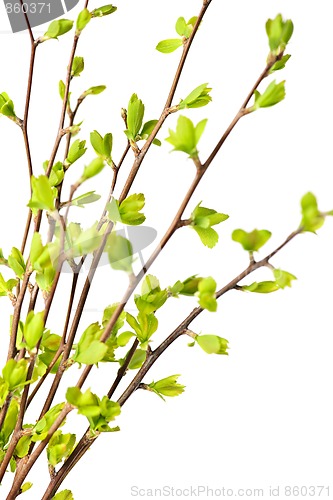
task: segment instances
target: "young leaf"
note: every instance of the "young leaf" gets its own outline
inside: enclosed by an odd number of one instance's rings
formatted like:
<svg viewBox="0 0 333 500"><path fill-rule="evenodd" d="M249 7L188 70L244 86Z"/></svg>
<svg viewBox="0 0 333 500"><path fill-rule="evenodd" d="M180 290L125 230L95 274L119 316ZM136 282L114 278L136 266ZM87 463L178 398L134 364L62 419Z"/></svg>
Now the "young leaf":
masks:
<svg viewBox="0 0 333 500"><path fill-rule="evenodd" d="M85 166L84 171L81 178L82 182L95 176L99 174L103 169L105 165L104 161L102 158L98 157L93 160L89 165Z"/></svg>
<svg viewBox="0 0 333 500"><path fill-rule="evenodd" d="M69 150L68 155L65 161L65 167L67 168L75 162L84 155L87 150L85 146L87 141L83 140L77 139L72 144Z"/></svg>
<svg viewBox="0 0 333 500"><path fill-rule="evenodd" d="M58 37L63 35L71 30L73 26L73 21L65 19L62 19L58 20L52 21L48 28L43 37L42 37L44 40L52 38L53 39L57 39Z"/></svg>
<svg viewBox="0 0 333 500"><path fill-rule="evenodd" d="M195 24L197 20L197 16L191 17L187 23L183 17L178 18L177 22L175 27L177 34L185 38L189 38L192 33Z"/></svg>
<svg viewBox="0 0 333 500"><path fill-rule="evenodd" d="M244 250L251 252L258 251L270 238L272 233L267 230L259 230L255 229L251 232L247 232L241 229L235 229L232 234L232 240L239 243L243 246Z"/></svg>
<svg viewBox="0 0 333 500"><path fill-rule="evenodd" d="M199 304L202 308L206 309L211 312L215 312L217 309L217 302L215 293L216 289L216 284L215 280L211 277L207 277L202 279L198 284L198 292L197 294L199 298Z"/></svg>
<svg viewBox="0 0 333 500"><path fill-rule="evenodd" d="M243 290L258 293L270 293L276 291L280 289L280 287L277 282L273 281L264 281L262 282L255 282L250 285L245 285L240 288Z"/></svg>
<svg viewBox="0 0 333 500"><path fill-rule="evenodd" d="M142 125L144 114L145 107L141 100L138 98L137 94L133 94L130 99L128 104L127 115L127 122L128 130L132 136L132 140L135 141L136 137L139 133Z"/></svg>
<svg viewBox="0 0 333 500"><path fill-rule="evenodd" d="M59 161L55 163L52 167L52 169L49 178L51 188L52 187L57 186L63 181L64 175L64 167L63 163ZM48 160L43 163L44 172L45 171L46 172L49 162Z"/></svg>
<svg viewBox="0 0 333 500"><path fill-rule="evenodd" d="M286 287L291 287L292 283L292 281L297 279L294 275L286 271L285 271L278 269L274 269L273 273L276 280L277 285L281 288L283 289Z"/></svg>
<svg viewBox="0 0 333 500"><path fill-rule="evenodd" d="M57 493L53 498L52 496L52 500L74 500L74 499L73 495L71 491L66 489L67 490L62 490L62 491Z"/></svg>
<svg viewBox="0 0 333 500"><path fill-rule="evenodd" d="M103 17L114 13L117 9L118 8L110 4L94 9L91 13L92 17Z"/></svg>
<svg viewBox="0 0 333 500"><path fill-rule="evenodd" d="M17 280L15 279L11 279L7 281L6 281L1 273L0 274L0 296L5 296L11 293L13 288L17 285Z"/></svg>
<svg viewBox="0 0 333 500"><path fill-rule="evenodd" d="M156 124L157 124L158 120L150 120L144 124L142 129L139 135L140 135L141 139L145 140L148 139L148 138L154 129Z"/></svg>
<svg viewBox="0 0 333 500"><path fill-rule="evenodd" d="M145 199L144 194L140 193L138 194L134 194L129 196L120 204L119 209L119 213L121 220L124 224L131 225L139 225L143 223L146 219L143 213L139 211L144 207L145 203Z"/></svg>
<svg viewBox="0 0 333 500"><path fill-rule="evenodd" d="M71 77L78 77L83 72L84 68L84 58L79 56L75 56L73 62L71 72Z"/></svg>
<svg viewBox="0 0 333 500"><path fill-rule="evenodd" d="M54 203L55 194L52 188L49 178L44 175L42 175L37 178L33 176L31 178L32 196L28 204L29 207L33 209L44 209L52 212L55 208Z"/></svg>
<svg viewBox="0 0 333 500"><path fill-rule="evenodd" d="M274 63L269 72L271 74L274 72L285 68L285 66L288 60L290 59L291 55L285 54L287 55L282 56L282 58L275 63Z"/></svg>
<svg viewBox="0 0 333 500"><path fill-rule="evenodd" d="M12 359L8 360L2 371L3 380L8 384L9 391L12 391L17 388L21 386L25 385L28 368L28 360L23 358L18 361Z"/></svg>
<svg viewBox="0 0 333 500"><path fill-rule="evenodd" d="M108 349L105 343L100 342L100 338L103 331L100 327L98 323L93 323L84 331L77 345L76 351L73 359L77 362L85 364L92 365L97 363L103 359Z"/></svg>
<svg viewBox="0 0 333 500"><path fill-rule="evenodd" d="M313 193L309 192L302 197L301 202L301 206L302 218L300 226L303 231L314 232L321 227L324 223L325 219L325 215L319 211L317 202L316 198Z"/></svg>
<svg viewBox="0 0 333 500"><path fill-rule="evenodd" d="M276 55L281 54L285 49L293 33L293 24L291 20L284 21L281 14L279 14L273 19L269 19L266 23L266 32L269 40L269 44L271 52Z"/></svg>
<svg viewBox="0 0 333 500"><path fill-rule="evenodd" d="M71 206L84 207L84 205L92 203L100 199L101 197L100 195L96 194L95 195L95 191L91 191L74 198L71 202Z"/></svg>
<svg viewBox="0 0 333 500"><path fill-rule="evenodd" d="M181 151L187 153L191 157L196 157L198 154L197 145L203 132L206 125L207 121L206 119L198 123L196 128L190 119L186 117L181 115L178 119L176 131L169 130L169 137L165 140L174 146L174 151Z"/></svg>
<svg viewBox="0 0 333 500"><path fill-rule="evenodd" d="M10 98L6 92L4 92L0 94L0 114L2 114L10 118L16 118L16 114L15 114L13 101Z"/></svg>
<svg viewBox="0 0 333 500"><path fill-rule="evenodd" d="M59 429L52 436L47 447L47 456L49 464L54 467L68 457L71 453L73 449L75 444L76 438L75 434L63 434Z"/></svg>
<svg viewBox="0 0 333 500"><path fill-rule="evenodd" d="M183 100L182 99L178 106L180 110L187 108L197 108L202 107L208 104L212 99L209 93L212 89L207 87L207 83L201 85L196 88Z"/></svg>
<svg viewBox="0 0 333 500"><path fill-rule="evenodd" d="M84 98L89 95L97 95L103 92L106 88L106 86L104 85L98 85L100 86L95 86L91 87L84 92L81 96L81 98Z"/></svg>
<svg viewBox="0 0 333 500"><path fill-rule="evenodd" d="M215 210L201 207L201 201L195 208L191 215L191 226L197 233L201 240L204 245L210 248L214 247L218 241L218 234L211 226L218 224L228 219L230 217L225 214L216 212Z"/></svg>
<svg viewBox="0 0 333 500"><path fill-rule="evenodd" d="M282 81L279 83L277 85L275 80L270 83L262 95L259 91L255 91L255 100L254 104L250 109L254 111L260 108L264 108L273 106L280 102L284 99L286 94L285 89L285 81Z"/></svg>
<svg viewBox="0 0 333 500"><path fill-rule="evenodd" d="M111 155L113 142L113 138L111 133L107 133L103 138L99 132L95 130L95 131L91 132L90 137L90 141L92 146L97 154L106 160L111 159Z"/></svg>
<svg viewBox="0 0 333 500"><path fill-rule="evenodd" d="M26 321L24 325L24 338L26 342L28 349L31 350L36 346L38 342L41 338L44 330L44 312L34 313L34 311L29 311Z"/></svg>
<svg viewBox="0 0 333 500"><path fill-rule="evenodd" d="M59 93L61 99L64 100L65 94L65 83L61 80L60 80L58 85Z"/></svg>
<svg viewBox="0 0 333 500"><path fill-rule="evenodd" d="M80 34L90 21L91 19L91 14L87 8L84 8L79 14L76 25L77 34L80 35Z"/></svg>
<svg viewBox="0 0 333 500"><path fill-rule="evenodd" d="M157 50L162 53L171 53L173 52L183 45L183 44L182 40L177 38L178 39L169 39L161 41L157 44L156 49Z"/></svg>
<svg viewBox="0 0 333 500"><path fill-rule="evenodd" d="M196 335L195 340L198 344L205 352L209 354L213 354L228 355L227 351L228 347L228 341L225 339L215 335Z"/></svg>
<svg viewBox="0 0 333 500"><path fill-rule="evenodd" d="M173 375L162 379L156 382L152 382L146 387L155 393L164 400L165 400L163 396L170 397L176 397L184 392L185 386L178 383L179 374Z"/></svg>
<svg viewBox="0 0 333 500"><path fill-rule="evenodd" d="M15 273L15 275L21 279L23 279L24 274L26 269L26 265L22 254L18 248L14 247L13 246L11 253L8 258L8 264L10 267Z"/></svg>
<svg viewBox="0 0 333 500"><path fill-rule="evenodd" d="M187 24L184 18L185 17L179 17L176 23L175 27L176 31L179 36L184 36L185 31L187 26Z"/></svg>
<svg viewBox="0 0 333 500"><path fill-rule="evenodd" d="M126 273L130 274L132 273L133 251L130 241L114 232L109 235L106 248L112 269L125 271Z"/></svg>
<svg viewBox="0 0 333 500"><path fill-rule="evenodd" d="M20 489L21 493L23 493L29 490L33 485L34 484L30 482L26 482L23 484L22 485Z"/></svg>
<svg viewBox="0 0 333 500"><path fill-rule="evenodd" d="M140 368L143 364L146 358L147 354L145 350L141 349L137 349L134 354L130 362L128 367L130 370L134 370Z"/></svg>

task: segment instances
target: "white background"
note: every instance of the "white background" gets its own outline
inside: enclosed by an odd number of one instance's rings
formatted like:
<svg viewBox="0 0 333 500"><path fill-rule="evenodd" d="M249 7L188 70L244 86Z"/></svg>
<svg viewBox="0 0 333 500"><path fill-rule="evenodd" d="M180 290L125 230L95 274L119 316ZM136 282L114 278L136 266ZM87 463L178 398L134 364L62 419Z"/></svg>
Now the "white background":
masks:
<svg viewBox="0 0 333 500"><path fill-rule="evenodd" d="M151 393L138 392L127 403L119 420L122 432L101 436L62 486L71 488L76 500L92 498L130 500L132 485L147 489L169 485L182 489L203 484L213 488L264 488L268 499L269 487L280 485L280 498L285 498L284 485L329 485L332 478L332 279L333 220L329 220L317 235L301 235L274 258L273 264L295 274L298 279L291 289L263 296L230 292L221 300L217 314L203 313L192 326L196 332L215 333L230 340L230 357L208 356L197 347L189 350L186 339L179 339L158 362L144 381L148 382L179 372L187 392L165 404ZM186 228L177 233L152 269L164 287L193 274L213 275L221 287L246 267L247 257L239 245L231 241L231 230L240 227L249 231L256 227L270 229L274 235L259 255L274 250L299 223L299 199L309 189L317 195L321 210L333 209L332 166L332 101L331 26L332 10L329 0L316 3L265 0L226 2L213 0L195 41L176 94L175 104L201 82L210 82L214 102L206 108L185 112L195 123L206 116L210 119L199 149L202 161L209 155L265 65L268 48L264 26L267 19L280 12L294 21L295 31L288 51L293 55L285 70L275 74L278 81L286 79L287 99L273 109L261 110L241 121L214 162L191 201L187 216L198 202L230 215L230 219L219 226L220 244L212 250L203 247L194 232ZM145 102L147 120L160 116L180 54L162 55L153 49L159 40L176 36L173 28L178 15L188 18L199 13L201 0L164 1L119 1L117 14L91 22L80 39L77 55L85 56L86 72L73 82L73 97L92 85L107 84L107 92L85 100L77 119L85 119L80 137L88 139L91 129L115 134L114 157L117 162L126 143L119 108L125 107L133 91ZM58 80L64 77L72 38L69 33L57 42L51 41L38 48L29 127L35 172L42 173L41 164L49 155L55 138L61 103L57 92ZM158 229L161 238L194 175L194 167L181 153L172 153L165 142L162 149L152 148L134 184L133 192L145 192L147 224ZM0 122L1 152L1 245L6 256L12 245L19 246L25 219L24 208L28 198L27 170L20 130L4 118ZM11 35L1 8L1 66L0 91L6 90L14 100L18 116L23 114L29 52L28 33ZM81 332L91 322L100 320L103 307L120 298L127 278L100 267L81 324ZM196 300L185 298L168 303L159 314L160 326L153 348L192 310ZM63 276L49 328L60 334L70 277ZM102 397L111 384L114 366L102 366L87 384ZM24 495L27 500L40 498L48 481L44 458L31 476L35 487ZM98 217L102 203L84 211L72 210L71 217L87 225ZM9 306L1 299L1 352L6 355ZM72 413L65 428L80 435L86 428L85 419ZM110 171L106 170L90 186L106 196L110 179ZM269 269L245 280L271 279ZM118 193L132 162L128 160L119 179ZM82 163L74 166L71 181L81 174ZM66 384L76 384L74 369ZM161 139L167 138L167 126L158 134ZM175 126L177 116L171 116L167 125ZM154 244L142 252L147 259ZM66 16L75 19L78 7ZM94 155L90 149L85 162ZM92 0L91 8L101 5ZM36 35L46 30L38 27Z"/></svg>

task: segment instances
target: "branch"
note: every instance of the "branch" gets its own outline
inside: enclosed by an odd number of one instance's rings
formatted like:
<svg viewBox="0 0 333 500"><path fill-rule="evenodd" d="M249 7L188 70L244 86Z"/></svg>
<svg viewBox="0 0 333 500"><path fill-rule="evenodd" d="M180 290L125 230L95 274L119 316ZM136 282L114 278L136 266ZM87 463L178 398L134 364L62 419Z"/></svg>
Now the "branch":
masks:
<svg viewBox="0 0 333 500"><path fill-rule="evenodd" d="M138 388L144 377L153 365L175 340L187 332L190 325L204 310L202 307L196 307L176 328L154 351L151 351L146 360L131 382L117 401L122 407L129 398ZM59 470L53 479L51 480L42 500L46 500L56 493L57 490L72 469L94 443L98 436L89 437L89 427L71 454ZM239 282L247 276L261 267L267 266L269 260L292 240L296 236L302 232L301 228L288 235L290 236L275 250L260 261L251 263L247 268L216 293L216 299L220 298L229 291L236 288ZM115 382L108 393L109 399L113 395ZM138 345L137 339L135 344ZM124 372L126 372L127 366ZM118 381L118 375L116 380Z"/></svg>

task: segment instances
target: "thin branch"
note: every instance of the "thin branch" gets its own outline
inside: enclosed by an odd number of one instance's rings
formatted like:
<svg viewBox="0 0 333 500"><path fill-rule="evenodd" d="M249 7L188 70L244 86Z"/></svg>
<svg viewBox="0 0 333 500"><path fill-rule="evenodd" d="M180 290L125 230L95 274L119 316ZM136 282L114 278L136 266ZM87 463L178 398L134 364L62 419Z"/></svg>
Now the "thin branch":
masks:
<svg viewBox="0 0 333 500"><path fill-rule="evenodd" d="M153 365L175 340L184 334L188 334L189 325L205 310L200 307L196 307L176 328L155 350L151 352L138 372L118 400L118 402L122 407L129 398L137 389L145 376ZM93 438L89 436L89 429L87 429L70 456L68 458L51 481L42 499L46 500L54 495L59 487L72 469L88 450L92 445L98 436ZM229 291L236 288L239 282L247 276L261 267L266 266L270 259L290 242L296 236L302 232L301 227L288 236L284 242L271 253L260 261L252 263L242 272L216 293L216 299L220 298ZM108 397L111 398L114 392L115 382L108 393ZM120 381L117 375L117 387Z"/></svg>
<svg viewBox="0 0 333 500"><path fill-rule="evenodd" d="M32 32L32 31L29 19L28 20L28 16L26 12L26 9L24 9L24 2L23 0L19 0L22 8L22 11L24 15L26 21L27 27L29 34L31 42L31 45L33 45L35 41L34 36Z"/></svg>

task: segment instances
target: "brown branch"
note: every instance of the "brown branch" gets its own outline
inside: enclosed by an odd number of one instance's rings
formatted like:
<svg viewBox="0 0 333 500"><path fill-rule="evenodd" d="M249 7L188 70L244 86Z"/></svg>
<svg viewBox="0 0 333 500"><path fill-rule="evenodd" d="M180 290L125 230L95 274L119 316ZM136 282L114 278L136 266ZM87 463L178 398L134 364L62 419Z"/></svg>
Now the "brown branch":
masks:
<svg viewBox="0 0 333 500"><path fill-rule="evenodd" d="M176 328L154 351L151 351L141 368L118 400L118 402L122 407L129 398L138 388L144 377L153 365L175 340L187 332L190 325L205 309L197 306ZM92 445L98 436L93 438L89 436L89 427L71 454L51 481L42 499L45 500L52 497L69 473ZM291 233L285 241L271 253L260 261L251 263L247 268L216 293L216 299L220 298L229 291L236 288L239 282L247 276L258 269L267 265L270 259L291 241L294 237L302 232L301 227L298 230ZM107 396L111 398L114 392L115 386L114 382ZM118 386L121 379L117 376L116 381ZM126 368L122 373L126 373Z"/></svg>

